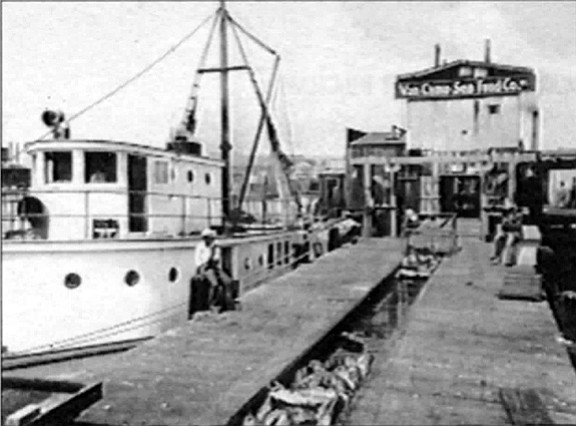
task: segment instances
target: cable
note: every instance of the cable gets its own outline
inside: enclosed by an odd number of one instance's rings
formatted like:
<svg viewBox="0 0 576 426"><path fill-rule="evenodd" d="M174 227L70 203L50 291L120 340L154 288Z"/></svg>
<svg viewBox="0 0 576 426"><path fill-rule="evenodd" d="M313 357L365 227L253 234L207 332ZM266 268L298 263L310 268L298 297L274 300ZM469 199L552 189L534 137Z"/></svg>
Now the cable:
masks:
<svg viewBox="0 0 576 426"><path fill-rule="evenodd" d="M171 54L176 51L179 47L195 35L197 31L201 29L217 12L207 17L192 31L186 35L179 41L159 57L133 76L115 88L107 94L71 116L66 122L69 123L72 121L116 94L133 82L149 71ZM39 140L43 140L53 132L51 130L37 139Z"/></svg>

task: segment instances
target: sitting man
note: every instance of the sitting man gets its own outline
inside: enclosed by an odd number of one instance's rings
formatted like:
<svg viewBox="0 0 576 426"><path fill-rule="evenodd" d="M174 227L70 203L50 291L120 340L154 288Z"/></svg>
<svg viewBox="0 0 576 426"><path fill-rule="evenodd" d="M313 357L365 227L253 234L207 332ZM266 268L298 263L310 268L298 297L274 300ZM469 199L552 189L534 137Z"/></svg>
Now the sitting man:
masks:
<svg viewBox="0 0 576 426"><path fill-rule="evenodd" d="M413 230L417 229L420 225L420 220L418 215L413 209L409 208L405 210L405 215L402 229L406 236L410 236Z"/></svg>
<svg viewBox="0 0 576 426"><path fill-rule="evenodd" d="M195 262L197 270L197 276L195 279L209 284L209 291L208 302L210 306L217 306L220 312L234 309L234 301L232 293L232 279L220 268L220 250L216 243L216 232L210 229L205 229L201 234L202 240L196 248L195 255Z"/></svg>
<svg viewBox="0 0 576 426"><path fill-rule="evenodd" d="M514 246L520 239L522 227L521 218L517 211L516 207L510 207L504 214L504 218L497 234L494 240L494 253L491 258L492 264L499 264L502 260L503 254L505 258L503 263L508 266L512 265L514 262Z"/></svg>

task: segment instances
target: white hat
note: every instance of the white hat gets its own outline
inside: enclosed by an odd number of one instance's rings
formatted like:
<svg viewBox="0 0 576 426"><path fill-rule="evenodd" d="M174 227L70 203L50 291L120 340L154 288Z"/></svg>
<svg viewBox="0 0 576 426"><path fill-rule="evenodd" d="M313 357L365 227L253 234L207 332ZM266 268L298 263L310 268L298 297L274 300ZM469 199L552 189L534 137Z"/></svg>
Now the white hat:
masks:
<svg viewBox="0 0 576 426"><path fill-rule="evenodd" d="M201 232L201 237L203 238L210 237L214 238L216 236L216 232L208 227Z"/></svg>

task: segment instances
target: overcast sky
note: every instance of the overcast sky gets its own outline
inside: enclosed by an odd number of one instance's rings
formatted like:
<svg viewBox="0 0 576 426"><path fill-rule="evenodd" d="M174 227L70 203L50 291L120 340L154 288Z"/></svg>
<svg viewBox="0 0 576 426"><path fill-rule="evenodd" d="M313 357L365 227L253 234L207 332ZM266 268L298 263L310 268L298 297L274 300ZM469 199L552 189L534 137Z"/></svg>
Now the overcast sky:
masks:
<svg viewBox="0 0 576 426"><path fill-rule="evenodd" d="M392 124L403 125L402 102L393 98L394 77L398 74L415 71L432 66L434 43L441 43L443 60L482 59L485 38L491 38L493 62L532 67L537 70L541 109L543 113L544 147L576 146L576 2L367 2L228 2L229 13L282 55L281 85L274 108L286 152L343 156L346 126L372 131L389 129ZM2 102L3 144L33 140L47 131L38 117L45 108L58 108L71 115L91 103L156 59L218 7L217 2L128 2L108 3L71 2L3 3L2 8ZM107 138L163 146L172 127L180 121L207 32L208 26L137 82L71 124L74 138ZM233 138L237 150L247 151L252 141L258 109L246 75L236 74L233 79ZM201 90L200 134L207 142L210 152L218 149L217 77L205 76ZM272 57L250 44L249 53L264 88L271 68ZM237 52L231 50L231 63L239 64ZM217 60L213 49L210 62Z"/></svg>

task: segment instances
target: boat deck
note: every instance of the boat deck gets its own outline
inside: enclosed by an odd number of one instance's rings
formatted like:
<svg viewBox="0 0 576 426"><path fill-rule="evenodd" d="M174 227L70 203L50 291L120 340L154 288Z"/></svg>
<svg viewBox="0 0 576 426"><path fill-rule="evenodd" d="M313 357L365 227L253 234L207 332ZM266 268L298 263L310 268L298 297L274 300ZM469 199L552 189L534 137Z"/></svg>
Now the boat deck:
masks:
<svg viewBox="0 0 576 426"><path fill-rule="evenodd" d="M387 345L388 356L383 358L377 355L372 376L359 393L347 424L359 425L410 424L510 424L511 420L515 423L576 423L576 375L565 348L557 342L558 331L547 302L536 303L523 301L499 300L497 294L502 286L504 267L492 267L489 262L490 246L476 238L462 238L463 250L443 263L426 285L410 310L402 328L392 341L383 341L381 351Z"/></svg>
<svg viewBox="0 0 576 426"><path fill-rule="evenodd" d="M144 425L225 424L244 404L332 329L386 277L399 265L405 242L393 239L365 239L354 245L345 246L268 283L246 294L242 299L242 310L218 315L203 315L182 327L170 331L130 351L100 358L73 361L66 366L56 364L32 368L25 371L26 376L54 377L78 380L98 380L104 382L104 398L83 414L78 420L89 424ZM21 377L24 370L13 370L9 375Z"/></svg>

